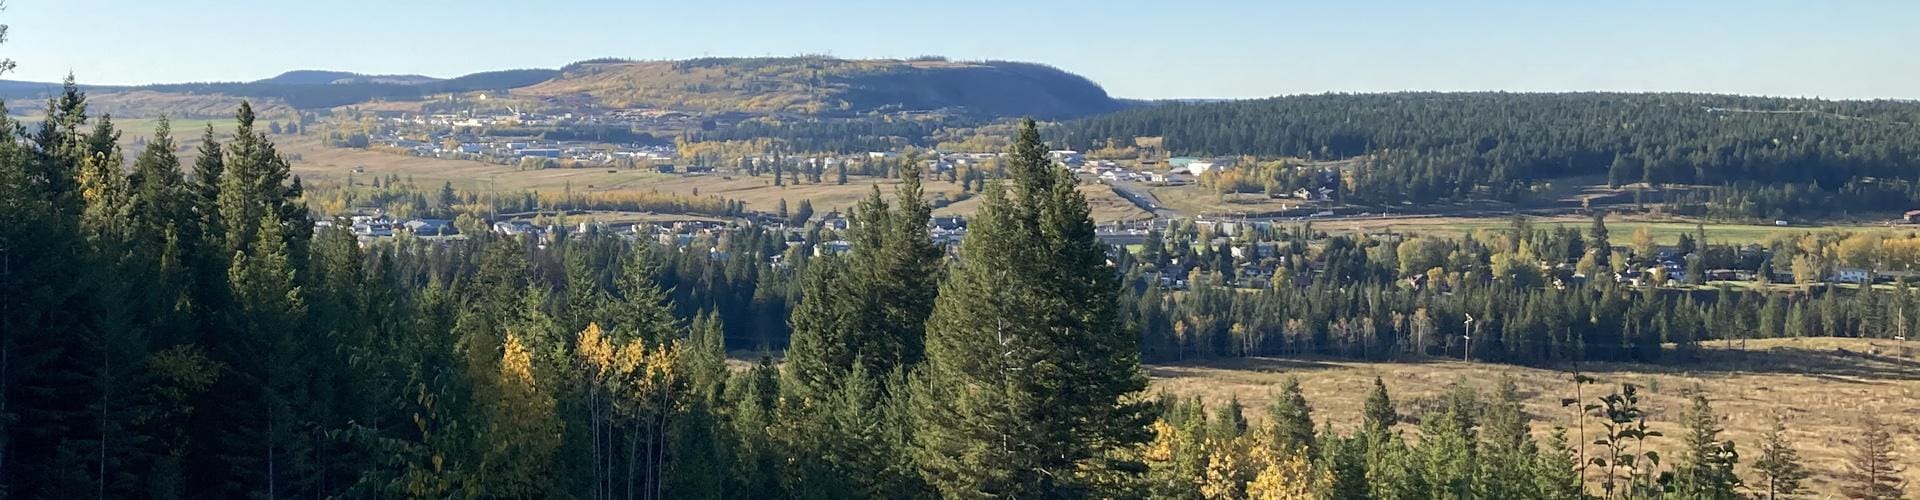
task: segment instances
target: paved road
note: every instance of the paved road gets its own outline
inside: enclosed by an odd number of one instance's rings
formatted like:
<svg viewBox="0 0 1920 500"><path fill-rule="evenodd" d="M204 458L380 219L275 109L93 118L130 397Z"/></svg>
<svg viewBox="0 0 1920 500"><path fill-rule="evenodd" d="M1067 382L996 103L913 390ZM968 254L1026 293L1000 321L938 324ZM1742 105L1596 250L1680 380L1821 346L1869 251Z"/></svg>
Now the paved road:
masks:
<svg viewBox="0 0 1920 500"><path fill-rule="evenodd" d="M1120 181L1108 182L1102 181L1114 189L1116 193L1142 209L1151 213L1157 218L1164 219L1180 218L1182 213L1166 207L1160 203L1147 186L1128 181Z"/></svg>
<svg viewBox="0 0 1920 500"><path fill-rule="evenodd" d="M1388 213L1368 212L1361 208L1346 207L1329 210L1335 213L1324 215L1308 215L1303 208L1298 216L1239 216L1230 218L1251 221L1319 221L1417 218L1426 217L1500 217L1521 214L1533 216L1548 216L1583 213L1584 208L1570 206L1555 206L1481 208L1453 207L1416 209L1412 207L1403 207ZM1165 206L1152 194L1150 186L1141 183L1126 181L1099 181L1112 187L1117 194L1161 220L1181 218L1183 213Z"/></svg>

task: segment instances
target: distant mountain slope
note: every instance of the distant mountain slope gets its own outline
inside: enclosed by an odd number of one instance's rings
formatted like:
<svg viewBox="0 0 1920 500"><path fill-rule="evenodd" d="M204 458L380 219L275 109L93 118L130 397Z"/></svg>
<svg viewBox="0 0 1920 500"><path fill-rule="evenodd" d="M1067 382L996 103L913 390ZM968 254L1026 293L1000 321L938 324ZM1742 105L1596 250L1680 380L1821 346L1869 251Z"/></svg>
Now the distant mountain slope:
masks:
<svg viewBox="0 0 1920 500"><path fill-rule="evenodd" d="M475 73L449 79L422 83L417 86L427 93L465 92L489 90L504 90L534 85L558 76L561 71L550 69L513 69Z"/></svg>
<svg viewBox="0 0 1920 500"><path fill-rule="evenodd" d="M852 60L823 57L790 57L782 58L711 58L677 61L590 61L568 66L553 80L513 91L516 95L596 102L607 107L653 107L693 111L740 111L761 113L850 114L892 110L917 111L950 110L981 117L1030 116L1052 119L1077 117L1113 111L1125 106L1088 79L1049 66L1010 62L957 62L938 59L900 60Z"/></svg>
<svg viewBox="0 0 1920 500"><path fill-rule="evenodd" d="M477 73L444 80L416 75L370 75L340 71L298 70L251 82L206 82L121 86L81 86L90 93L131 93L137 96L216 95L230 97L277 100L295 108L312 109L357 104L375 100L406 101L444 93L502 91L564 105L609 108L658 108L709 113L789 113L825 117L865 115L872 112L933 111L980 119L1028 116L1045 119L1067 119L1109 112L1136 104L1114 99L1089 79L1044 65L1004 61L958 62L932 58L909 60L851 60L822 57L710 58L676 61L593 60L573 64L561 69L520 69ZM0 80L0 98L38 100L58 91L59 84Z"/></svg>
<svg viewBox="0 0 1920 500"><path fill-rule="evenodd" d="M440 79L421 75L369 75L347 72L315 70L294 70L271 78L250 82L257 84L318 85L341 84L381 84L414 85L440 81Z"/></svg>
<svg viewBox="0 0 1920 500"><path fill-rule="evenodd" d="M205 82L124 86L81 85L82 90L95 94L126 93L130 96L157 96L173 98L185 95L219 95L228 97L279 100L295 108L312 109L360 103L375 99L414 100L432 94L453 92L500 91L535 84L559 74L555 69L518 69L477 73L444 80L418 75L366 75L348 72L307 70L292 71L270 78L248 82ZM11 100L40 99L58 91L60 84L53 83L0 80L0 97Z"/></svg>

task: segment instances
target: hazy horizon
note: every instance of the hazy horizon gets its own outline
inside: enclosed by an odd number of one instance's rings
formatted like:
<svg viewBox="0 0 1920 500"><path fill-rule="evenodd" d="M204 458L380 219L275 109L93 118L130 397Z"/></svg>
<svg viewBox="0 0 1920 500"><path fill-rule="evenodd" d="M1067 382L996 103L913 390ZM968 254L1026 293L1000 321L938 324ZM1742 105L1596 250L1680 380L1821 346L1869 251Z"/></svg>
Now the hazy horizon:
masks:
<svg viewBox="0 0 1920 500"><path fill-rule="evenodd" d="M20 64L9 80L57 81L72 72L81 83L105 85L258 80L296 69L445 77L516 68L554 68L584 59L615 57L643 60L816 54L847 58L907 58L936 54L958 60L1008 60L1046 64L1090 78L1115 97L1141 99L1227 99L1335 92L1456 91L1560 92L1564 91L1689 92L1842 99L1920 99L1920 41L1901 20L1920 18L1920 4L1885 1L1830 2L1826 4L1712 1L1678 4L1637 1L1604 7L1493 0L1441 6L1400 0L1322 5L1296 1L1245 5L1226 1L1200 0L1172 9L1150 2L1062 2L1034 5L996 0L951 7L860 1L791 5L774 2L633 5L603 0L561 1L531 17L520 2L480 0L457 6L347 0L318 5L254 5L238 0L185 0L162 5L133 0L11 0L0 20L12 28L0 54ZM65 33L77 26L100 36L76 37ZM1006 23L1016 14L1032 22Z"/></svg>

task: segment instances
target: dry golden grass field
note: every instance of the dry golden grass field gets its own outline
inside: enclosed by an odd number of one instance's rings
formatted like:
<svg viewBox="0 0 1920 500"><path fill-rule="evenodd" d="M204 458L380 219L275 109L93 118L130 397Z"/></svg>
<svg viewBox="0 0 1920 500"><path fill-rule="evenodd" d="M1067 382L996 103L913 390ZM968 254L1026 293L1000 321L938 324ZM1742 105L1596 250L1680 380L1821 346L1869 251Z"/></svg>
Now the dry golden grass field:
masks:
<svg viewBox="0 0 1920 500"><path fill-rule="evenodd" d="M1853 339L1776 339L1749 342L1744 349L1715 342L1708 346L1700 363L1683 366L1587 363L1582 372L1600 382L1578 387L1584 405L1625 383L1639 385L1654 428L1667 435L1648 442L1665 457L1674 458L1684 430L1676 423L1684 413L1689 392L1697 387L1706 391L1742 458L1741 475L1751 479L1750 463L1758 456L1758 438L1777 413L1787 419L1789 431L1813 477L1806 485L1820 493L1836 493L1861 415L1876 415L1889 426L1912 493L1920 486L1920 354L1920 344ZM1568 427L1570 438L1578 439L1578 409L1560 406L1560 399L1576 397L1571 367L1548 369L1446 360L1382 363L1303 359L1251 358L1150 366L1153 390L1181 396L1199 396L1213 406L1237 396L1248 406L1248 416L1256 421L1286 378L1298 376L1317 423L1330 421L1344 433L1359 423L1361 407L1374 376L1383 378L1402 416L1416 418L1458 380L1488 395L1503 375L1513 377L1542 437L1555 425ZM1599 422L1588 418L1586 443L1593 441ZM1417 437L1417 430L1407 424L1401 434Z"/></svg>
<svg viewBox="0 0 1920 500"><path fill-rule="evenodd" d="M533 190L552 194L570 189L576 192L652 192L719 197L742 201L752 210L773 211L783 199L795 210L801 200L811 200L817 213L852 207L877 185L890 197L897 181L855 176L846 185L806 183L774 186L770 177L729 176L716 174L687 176L640 170L611 170L600 168L570 168L523 171L511 166L469 161L416 157L377 151L325 147L313 136L275 136L279 148L292 158L293 171L305 180L323 185L343 182L349 174L361 179L394 175L411 179L418 185L430 187L450 181L456 189L485 192ZM1097 222L1146 219L1148 215L1112 192L1111 188L1097 183L1080 186L1087 195ZM950 200L961 199L961 185L943 180L928 180L923 185L928 198L943 194ZM965 215L974 211L978 200L963 200L935 211L942 215ZM363 173L353 174L355 167L362 167Z"/></svg>

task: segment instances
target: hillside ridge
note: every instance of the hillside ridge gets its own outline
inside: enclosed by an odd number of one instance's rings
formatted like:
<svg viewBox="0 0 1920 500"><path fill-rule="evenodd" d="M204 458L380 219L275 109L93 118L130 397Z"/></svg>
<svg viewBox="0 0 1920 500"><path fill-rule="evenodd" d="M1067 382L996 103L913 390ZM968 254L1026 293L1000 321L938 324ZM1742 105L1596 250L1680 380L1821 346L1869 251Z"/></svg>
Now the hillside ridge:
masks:
<svg viewBox="0 0 1920 500"><path fill-rule="evenodd" d="M1104 113L1135 105L1109 96L1103 88L1087 78L1044 64L1006 61L955 61L934 57L907 59L843 59L819 56L655 60L595 59L572 63L560 69L522 69L482 72L445 79L419 75L380 75L328 70L293 70L265 79L243 82L198 82L133 85L81 85L82 90L95 94L146 92L165 94L211 94L254 99L278 99L297 109L319 109L377 101L421 100L437 94L476 92L504 92L566 106L610 108L649 108L712 113L741 112L841 116L902 112L942 112L978 118L1029 116L1045 119L1068 119ZM0 98L41 99L58 90L59 83L0 80Z"/></svg>

